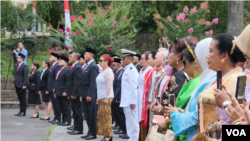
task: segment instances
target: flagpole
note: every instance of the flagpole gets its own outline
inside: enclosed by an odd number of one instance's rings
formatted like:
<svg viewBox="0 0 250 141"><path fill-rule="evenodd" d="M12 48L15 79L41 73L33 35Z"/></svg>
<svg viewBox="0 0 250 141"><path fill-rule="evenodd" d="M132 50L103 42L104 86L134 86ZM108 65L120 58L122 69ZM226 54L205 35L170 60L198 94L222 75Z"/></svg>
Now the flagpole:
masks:
<svg viewBox="0 0 250 141"><path fill-rule="evenodd" d="M34 0L33 3L33 12L34 18L32 26L32 28L31 32L34 33L35 33L36 29L36 0Z"/></svg>
<svg viewBox="0 0 250 141"><path fill-rule="evenodd" d="M70 13L69 4L68 0L64 0L64 5L65 19L65 37L66 35L65 39L66 37L65 43L65 47L69 49L69 50L73 50L72 42L70 38L69 33L67 30L67 28L69 28L71 32L71 26Z"/></svg>

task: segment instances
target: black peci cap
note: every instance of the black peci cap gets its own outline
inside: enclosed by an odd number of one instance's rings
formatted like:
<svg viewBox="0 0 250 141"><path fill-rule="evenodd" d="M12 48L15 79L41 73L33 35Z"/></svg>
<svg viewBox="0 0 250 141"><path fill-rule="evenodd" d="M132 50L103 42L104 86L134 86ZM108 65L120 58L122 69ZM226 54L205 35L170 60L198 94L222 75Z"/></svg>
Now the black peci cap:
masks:
<svg viewBox="0 0 250 141"><path fill-rule="evenodd" d="M18 56L20 56L24 58L25 58L25 55L21 54L23 53L18 53Z"/></svg>
<svg viewBox="0 0 250 141"><path fill-rule="evenodd" d="M68 63L69 60L68 57L64 56L61 56L60 59L63 60Z"/></svg>
<svg viewBox="0 0 250 141"><path fill-rule="evenodd" d="M52 47L57 47L57 43L54 42L52 45Z"/></svg>
<svg viewBox="0 0 250 141"><path fill-rule="evenodd" d="M93 49L91 48L86 48L85 52L88 52L94 54L95 56L97 52Z"/></svg>
<svg viewBox="0 0 250 141"><path fill-rule="evenodd" d="M112 57L114 60L114 62L119 63L121 63L121 58L119 56L115 55L112 56Z"/></svg>
<svg viewBox="0 0 250 141"><path fill-rule="evenodd" d="M59 55L53 52L50 54L58 59L60 58Z"/></svg>
<svg viewBox="0 0 250 141"><path fill-rule="evenodd" d="M140 61L141 57L139 54L135 54L137 55L133 55L139 58Z"/></svg>

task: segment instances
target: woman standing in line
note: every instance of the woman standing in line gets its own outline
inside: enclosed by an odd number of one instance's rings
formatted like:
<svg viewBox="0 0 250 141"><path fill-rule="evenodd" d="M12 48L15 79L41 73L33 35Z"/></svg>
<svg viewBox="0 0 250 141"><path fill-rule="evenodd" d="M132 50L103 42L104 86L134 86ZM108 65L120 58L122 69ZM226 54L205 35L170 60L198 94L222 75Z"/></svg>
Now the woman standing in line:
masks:
<svg viewBox="0 0 250 141"><path fill-rule="evenodd" d="M42 120L50 120L50 112L52 107L51 105L50 98L49 94L46 94L47 84L47 78L48 80L50 69L49 71L50 63L49 61L44 61L42 65L43 69L44 68L41 74L40 79L40 88L39 95L42 95L42 99L44 103L45 101L45 115L41 118L39 119Z"/></svg>
<svg viewBox="0 0 250 141"><path fill-rule="evenodd" d="M97 135L102 135L105 137L101 140L104 141L112 141L112 122L111 107L111 103L114 97L113 89L113 85L114 75L112 69L108 66L111 66L114 60L111 56L107 54L103 54L100 58L99 63L102 70L99 74L96 79L97 87L97 96L98 104L97 123Z"/></svg>
<svg viewBox="0 0 250 141"><path fill-rule="evenodd" d="M40 77L40 72L38 71L39 67L39 63L35 62L33 62L31 66L32 73L29 78L29 83L28 90L29 88L28 100L28 104L34 104L35 106L35 112L32 117L29 118L39 118L39 114L38 112L39 108L39 104L41 104L40 97L40 95L38 93L39 89Z"/></svg>

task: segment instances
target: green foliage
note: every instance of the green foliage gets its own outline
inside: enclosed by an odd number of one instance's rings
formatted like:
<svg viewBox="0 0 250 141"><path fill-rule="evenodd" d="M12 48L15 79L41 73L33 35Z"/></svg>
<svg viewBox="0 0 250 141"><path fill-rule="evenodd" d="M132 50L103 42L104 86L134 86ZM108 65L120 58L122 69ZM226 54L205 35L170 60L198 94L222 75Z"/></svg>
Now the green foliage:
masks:
<svg viewBox="0 0 250 141"><path fill-rule="evenodd" d="M206 37L211 36L211 32L207 35L205 35L205 32L207 32L211 29L212 23L212 21L209 21L211 25L206 25L206 23L207 19L205 17L210 14L207 12L208 8L206 5L208 3L202 3L206 6L202 9L198 7L195 13L190 12L192 8L189 7L189 10L184 12L184 10L183 9L179 9L175 11L172 12L171 16L166 17L162 17L158 14L155 15L155 20L158 26L159 34L166 35L168 38L170 42L172 42L177 38L182 38L191 35L196 37L200 40ZM183 17L182 20L181 20L176 17ZM193 29L193 31L188 32L190 31L188 30Z"/></svg>
<svg viewBox="0 0 250 141"><path fill-rule="evenodd" d="M3 74L3 70L5 66L5 64L1 59L0 62L0 75Z"/></svg>
<svg viewBox="0 0 250 141"><path fill-rule="evenodd" d="M134 29L134 25L127 25L134 18L128 17L129 13L129 9L131 8L131 3L125 4L121 5L114 5L107 7L101 7L97 6L97 11L92 13L88 13L84 15L85 19L81 19L80 16L73 22L71 24L72 29L70 32L71 39L73 43L73 49L82 53L83 53L87 47L94 48L97 52L97 58L102 54L106 53L111 54L115 54L119 53L119 50L126 45L133 43L131 40L135 35ZM60 33L58 29L54 29L51 33L53 37L50 39L60 44L60 38L64 38L66 40L64 33Z"/></svg>

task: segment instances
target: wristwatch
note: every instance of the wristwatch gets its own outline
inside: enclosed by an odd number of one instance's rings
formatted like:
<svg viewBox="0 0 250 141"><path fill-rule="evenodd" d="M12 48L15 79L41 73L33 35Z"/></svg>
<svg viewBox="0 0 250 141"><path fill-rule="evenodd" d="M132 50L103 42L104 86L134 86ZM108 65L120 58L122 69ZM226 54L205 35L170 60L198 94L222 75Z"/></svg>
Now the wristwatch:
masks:
<svg viewBox="0 0 250 141"><path fill-rule="evenodd" d="M231 104L231 101L224 101L223 104L223 109L225 109L228 104Z"/></svg>

